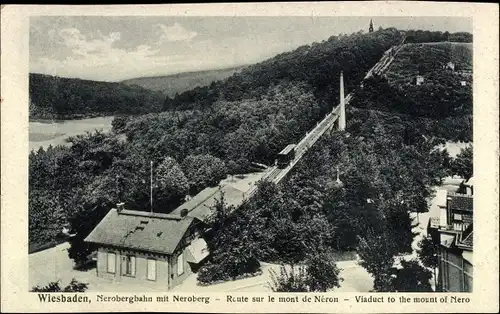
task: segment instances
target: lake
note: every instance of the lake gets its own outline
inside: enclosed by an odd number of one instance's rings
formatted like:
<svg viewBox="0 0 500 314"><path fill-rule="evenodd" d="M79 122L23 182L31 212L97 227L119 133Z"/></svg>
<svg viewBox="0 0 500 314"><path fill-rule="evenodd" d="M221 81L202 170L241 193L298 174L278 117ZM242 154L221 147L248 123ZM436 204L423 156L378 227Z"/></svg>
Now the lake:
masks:
<svg viewBox="0 0 500 314"><path fill-rule="evenodd" d="M66 137L82 134L88 131L90 132L99 129L107 132L111 130L111 123L114 117L112 116L105 117L101 117L76 120L45 120L29 121L29 150L37 150L41 147L47 148L50 145L68 145L65 141Z"/></svg>

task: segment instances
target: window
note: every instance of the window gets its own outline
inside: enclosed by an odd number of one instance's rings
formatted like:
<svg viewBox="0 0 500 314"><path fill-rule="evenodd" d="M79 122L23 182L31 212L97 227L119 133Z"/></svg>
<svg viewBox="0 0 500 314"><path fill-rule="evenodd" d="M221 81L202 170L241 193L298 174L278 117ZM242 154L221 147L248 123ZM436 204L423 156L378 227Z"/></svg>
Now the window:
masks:
<svg viewBox="0 0 500 314"><path fill-rule="evenodd" d="M465 230L464 225L463 223L454 223L453 225L453 229L457 231L463 231Z"/></svg>
<svg viewBox="0 0 500 314"><path fill-rule="evenodd" d="M181 252L177 259L177 271L178 275L179 275L183 274L184 270L184 264L183 257L183 253Z"/></svg>
<svg viewBox="0 0 500 314"><path fill-rule="evenodd" d="M454 220L458 221L462 221L462 215L460 214L454 214Z"/></svg>
<svg viewBox="0 0 500 314"><path fill-rule="evenodd" d="M129 276L135 276L135 256L123 256L122 259L122 275Z"/></svg>
<svg viewBox="0 0 500 314"><path fill-rule="evenodd" d="M107 269L108 273L115 273L115 254L113 253L109 253L108 251L107 256Z"/></svg>
<svg viewBox="0 0 500 314"><path fill-rule="evenodd" d="M150 280L155 281L156 279L156 260L150 259L148 259L147 262L147 279Z"/></svg>

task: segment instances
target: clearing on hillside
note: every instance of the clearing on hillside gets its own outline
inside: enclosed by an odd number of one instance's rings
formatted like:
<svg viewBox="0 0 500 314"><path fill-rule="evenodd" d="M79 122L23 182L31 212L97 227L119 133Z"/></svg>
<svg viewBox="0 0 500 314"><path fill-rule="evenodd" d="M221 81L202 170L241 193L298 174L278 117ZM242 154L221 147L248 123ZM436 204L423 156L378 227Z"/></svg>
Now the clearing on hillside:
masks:
<svg viewBox="0 0 500 314"><path fill-rule="evenodd" d="M408 44L400 51L387 71L387 77L390 83L395 84L408 84L412 82L417 75L423 76L425 78L431 78L437 72L442 72L445 70L457 76L463 77L466 82L470 83L472 79L472 53L473 48L471 43L459 43L441 42L439 43ZM453 63L453 69L446 64Z"/></svg>

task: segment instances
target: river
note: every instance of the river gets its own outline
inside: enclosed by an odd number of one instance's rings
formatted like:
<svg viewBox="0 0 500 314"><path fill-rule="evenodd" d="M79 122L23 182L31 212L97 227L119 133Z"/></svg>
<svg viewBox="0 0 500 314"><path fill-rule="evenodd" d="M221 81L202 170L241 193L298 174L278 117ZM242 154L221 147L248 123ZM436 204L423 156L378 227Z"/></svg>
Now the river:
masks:
<svg viewBox="0 0 500 314"><path fill-rule="evenodd" d="M29 121L29 150L37 150L41 147L47 148L50 145L68 145L65 141L66 137L82 134L88 131L91 132L99 128L105 132L111 131L111 123L114 117L112 116L105 117L101 117L75 120L58 120L54 121L50 120L45 120Z"/></svg>

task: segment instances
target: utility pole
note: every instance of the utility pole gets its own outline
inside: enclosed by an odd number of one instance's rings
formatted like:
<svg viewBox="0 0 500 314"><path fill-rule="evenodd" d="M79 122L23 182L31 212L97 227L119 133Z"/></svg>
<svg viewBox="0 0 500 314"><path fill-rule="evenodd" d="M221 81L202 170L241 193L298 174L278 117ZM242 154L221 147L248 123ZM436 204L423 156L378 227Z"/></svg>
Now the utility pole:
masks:
<svg viewBox="0 0 500 314"><path fill-rule="evenodd" d="M150 164L150 210L152 214L153 212L153 161L151 161Z"/></svg>

